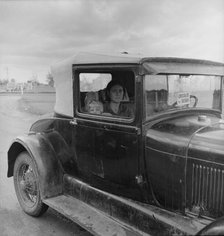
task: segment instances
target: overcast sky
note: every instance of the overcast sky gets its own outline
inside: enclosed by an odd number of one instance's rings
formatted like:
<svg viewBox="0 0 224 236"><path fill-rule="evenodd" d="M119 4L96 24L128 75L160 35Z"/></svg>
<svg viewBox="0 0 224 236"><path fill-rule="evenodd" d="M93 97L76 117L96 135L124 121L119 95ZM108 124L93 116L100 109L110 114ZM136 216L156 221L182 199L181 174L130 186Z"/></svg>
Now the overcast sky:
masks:
<svg viewBox="0 0 224 236"><path fill-rule="evenodd" d="M61 59L71 56L80 51L109 52L118 52L127 51L131 53L140 53L150 56L162 56L195 58L206 59L224 62L224 0L101 0L55 0L11 1L0 1L0 79L14 78L18 81L26 81L36 75L40 82L46 82L46 75L50 70L50 66Z"/></svg>

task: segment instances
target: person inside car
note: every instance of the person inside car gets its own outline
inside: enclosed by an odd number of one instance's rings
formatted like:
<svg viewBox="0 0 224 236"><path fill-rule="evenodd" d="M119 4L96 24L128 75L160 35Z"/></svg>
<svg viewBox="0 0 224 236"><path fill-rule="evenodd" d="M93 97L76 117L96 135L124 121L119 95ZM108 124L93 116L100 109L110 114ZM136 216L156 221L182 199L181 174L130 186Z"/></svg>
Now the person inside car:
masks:
<svg viewBox="0 0 224 236"><path fill-rule="evenodd" d="M86 95L85 99L84 103L85 101L85 106L84 111L85 111L91 114L102 114L103 110L103 105L99 100L99 96L97 92L88 92Z"/></svg>
<svg viewBox="0 0 224 236"><path fill-rule="evenodd" d="M129 117L133 117L134 115L133 109L130 103L128 103L129 100L128 95L126 90L123 86L123 85L118 81L113 80L109 82L106 88L106 93L107 101L108 102L104 103L104 110L103 114L109 114L119 116Z"/></svg>

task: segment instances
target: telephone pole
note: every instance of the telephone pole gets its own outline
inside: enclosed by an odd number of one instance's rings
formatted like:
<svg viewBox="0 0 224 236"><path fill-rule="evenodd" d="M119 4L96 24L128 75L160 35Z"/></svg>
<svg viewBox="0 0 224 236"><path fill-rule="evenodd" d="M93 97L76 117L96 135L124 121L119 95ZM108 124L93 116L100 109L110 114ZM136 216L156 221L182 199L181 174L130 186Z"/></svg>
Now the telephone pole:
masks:
<svg viewBox="0 0 224 236"><path fill-rule="evenodd" d="M6 78L8 82L9 80L9 74L8 65L6 68Z"/></svg>

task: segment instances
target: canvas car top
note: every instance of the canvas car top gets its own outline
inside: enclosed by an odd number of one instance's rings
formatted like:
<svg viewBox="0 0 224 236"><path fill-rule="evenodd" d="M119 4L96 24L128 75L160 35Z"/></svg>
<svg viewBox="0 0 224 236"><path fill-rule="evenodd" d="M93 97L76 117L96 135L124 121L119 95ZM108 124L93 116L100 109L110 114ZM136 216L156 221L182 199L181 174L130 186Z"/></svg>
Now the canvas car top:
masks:
<svg viewBox="0 0 224 236"><path fill-rule="evenodd" d="M73 112L73 100L72 102L73 94L73 66L77 65L94 65L117 64L142 65L140 69L140 75L149 74L160 74L164 73L175 74L186 74L219 75L224 76L224 64L222 63L204 60L192 59L177 58L163 57L148 57L138 54L136 55L124 53L116 54L102 54L81 52L65 60L61 61L57 63L51 67L52 73L54 79L56 91L56 97L55 112L72 117L74 113Z"/></svg>
<svg viewBox="0 0 224 236"><path fill-rule="evenodd" d="M53 70L59 67L63 68L63 67L67 65L102 64L140 64L149 63L151 67L152 71L151 72L157 69L157 73L161 73L164 69L164 65L166 65L166 70L167 68L170 72L172 68L179 69L174 66L182 66L183 68L187 68L187 66L193 66L191 65L198 66L206 67L211 66L216 70L220 69L219 74L224 74L224 63L217 62L206 60L194 59L186 58L164 57L151 57L139 54L130 54L126 53L112 54L100 54L94 53L80 52L67 59L60 61L52 66L52 71ZM207 72L205 70L203 74ZM168 67L172 65L171 68ZM161 67L158 66L161 65Z"/></svg>

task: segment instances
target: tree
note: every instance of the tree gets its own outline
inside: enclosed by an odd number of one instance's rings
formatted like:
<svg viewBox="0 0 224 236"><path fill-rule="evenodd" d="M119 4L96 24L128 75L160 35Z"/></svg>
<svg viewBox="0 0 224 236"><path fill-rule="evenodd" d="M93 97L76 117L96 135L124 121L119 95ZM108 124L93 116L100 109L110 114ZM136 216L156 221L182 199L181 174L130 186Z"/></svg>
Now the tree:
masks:
<svg viewBox="0 0 224 236"><path fill-rule="evenodd" d="M4 79L0 80L0 85L5 85L9 82L8 79Z"/></svg>
<svg viewBox="0 0 224 236"><path fill-rule="evenodd" d="M49 86L54 87L54 80L52 74L49 72L47 75L47 79L46 79Z"/></svg>
<svg viewBox="0 0 224 236"><path fill-rule="evenodd" d="M38 80L38 75L37 74L33 74L31 80L32 84L35 85L39 86L40 84Z"/></svg>

